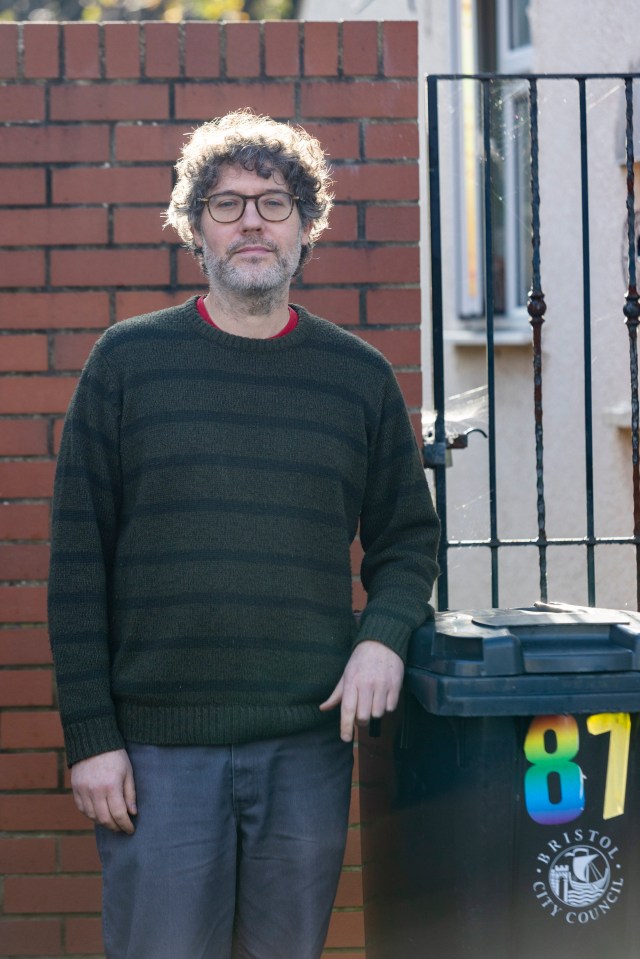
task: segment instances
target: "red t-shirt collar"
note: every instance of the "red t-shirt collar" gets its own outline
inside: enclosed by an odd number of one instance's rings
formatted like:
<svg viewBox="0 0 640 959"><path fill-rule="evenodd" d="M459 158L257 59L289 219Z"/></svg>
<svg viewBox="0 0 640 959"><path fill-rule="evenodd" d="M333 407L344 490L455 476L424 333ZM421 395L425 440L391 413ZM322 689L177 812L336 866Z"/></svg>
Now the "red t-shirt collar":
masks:
<svg viewBox="0 0 640 959"><path fill-rule="evenodd" d="M299 318L297 312L291 307L289 307L289 318L287 323L281 330L270 338L278 338L286 335L295 329L298 323ZM219 328L212 319L208 312L204 302L204 296L200 296L196 301L196 305L199 313L203 320L213 327L219 330Z"/></svg>

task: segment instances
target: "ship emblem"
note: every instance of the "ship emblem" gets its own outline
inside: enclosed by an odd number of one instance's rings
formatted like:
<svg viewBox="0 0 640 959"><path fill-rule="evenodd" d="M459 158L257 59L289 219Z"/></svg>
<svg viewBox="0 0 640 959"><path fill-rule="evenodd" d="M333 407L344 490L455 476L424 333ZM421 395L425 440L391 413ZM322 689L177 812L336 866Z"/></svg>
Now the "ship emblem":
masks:
<svg viewBox="0 0 640 959"><path fill-rule="evenodd" d="M605 894L611 881L611 870L607 858L598 850L590 846L576 845L562 851L553 862L549 870L549 885L556 898L568 906L581 908L597 903Z"/></svg>
<svg viewBox="0 0 640 959"><path fill-rule="evenodd" d="M536 867L532 890L539 905L553 919L562 918L567 924L580 926L605 917L616 906L624 886L618 847L614 843L611 837L595 829L576 828L572 834L562 833L561 837L550 839L536 857Z"/></svg>

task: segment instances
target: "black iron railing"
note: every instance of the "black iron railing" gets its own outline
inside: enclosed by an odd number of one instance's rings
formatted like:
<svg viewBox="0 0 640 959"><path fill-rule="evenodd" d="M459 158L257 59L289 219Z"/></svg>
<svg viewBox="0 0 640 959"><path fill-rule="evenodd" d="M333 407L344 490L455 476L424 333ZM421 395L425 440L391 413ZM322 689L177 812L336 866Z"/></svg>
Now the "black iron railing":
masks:
<svg viewBox="0 0 640 959"><path fill-rule="evenodd" d="M491 568L491 605L500 605L498 554L501 547L527 547L537 549L540 599L547 600L547 559L550 548L579 545L585 549L588 604L596 605L595 548L602 543L635 546L637 599L640 610L640 457L637 333L640 316L640 300L637 288L636 261L638 254L635 223L633 82L640 74L589 74L574 75L558 74L474 74L431 75L427 77L428 169L430 241L434 430L425 447L425 464L434 469L436 505L443 525L439 560L442 572L438 585L438 608L449 609L448 559L450 550L469 547L489 549ZM486 380L488 399L488 465L489 537L474 539L449 539L447 525L447 450L457 445L446 428L443 279L443 245L441 215L442 190L439 103L439 87L462 80L476 82L480 89L483 158L484 328L486 340ZM542 340L547 306L542 288L540 244L541 239L538 81L571 80L578 86L580 145L580 194L582 238L582 320L584 383L585 531L583 536L553 537L547 536L544 457ZM491 141L492 135L492 85L514 80L528 88L531 197L531 284L526 305L532 330L534 420L532 434L535 450L537 514L537 536L529 538L500 538L498 527L498 488L496 464L495 331L494 275L492 262L493 236ZM631 460L633 495L633 535L597 537L594 514L594 463L591 326L592 322L590 248L587 83L593 80L612 80L624 83L627 193L628 286L621 310L628 330L631 392Z"/></svg>

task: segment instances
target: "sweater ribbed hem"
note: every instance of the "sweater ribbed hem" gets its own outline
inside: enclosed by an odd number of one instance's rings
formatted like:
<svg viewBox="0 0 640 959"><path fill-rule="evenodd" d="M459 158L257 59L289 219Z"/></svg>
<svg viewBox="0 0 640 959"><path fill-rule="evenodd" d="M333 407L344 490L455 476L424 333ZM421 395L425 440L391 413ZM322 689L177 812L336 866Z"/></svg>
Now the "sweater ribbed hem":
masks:
<svg viewBox="0 0 640 959"><path fill-rule="evenodd" d="M236 705L146 706L130 703L120 703L116 706L119 725L125 740L155 745L216 745L246 742L287 735L319 727L337 719L338 711L328 715L321 712L317 706L308 704L294 706L262 705Z"/></svg>

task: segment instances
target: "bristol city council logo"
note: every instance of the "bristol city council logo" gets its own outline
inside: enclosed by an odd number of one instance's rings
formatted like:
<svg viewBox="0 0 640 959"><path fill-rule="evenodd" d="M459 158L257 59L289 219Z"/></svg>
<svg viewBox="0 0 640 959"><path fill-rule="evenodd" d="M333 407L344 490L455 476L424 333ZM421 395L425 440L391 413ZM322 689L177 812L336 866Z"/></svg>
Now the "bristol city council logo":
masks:
<svg viewBox="0 0 640 959"><path fill-rule="evenodd" d="M553 917L562 917L567 923L583 925L603 917L616 905L624 883L616 857L619 851L610 838L596 830L576 829L571 833L563 833L561 840L550 840L547 844L548 852L542 852L537 856L536 879L533 883L533 891L541 907Z"/></svg>

